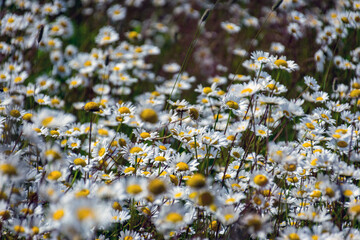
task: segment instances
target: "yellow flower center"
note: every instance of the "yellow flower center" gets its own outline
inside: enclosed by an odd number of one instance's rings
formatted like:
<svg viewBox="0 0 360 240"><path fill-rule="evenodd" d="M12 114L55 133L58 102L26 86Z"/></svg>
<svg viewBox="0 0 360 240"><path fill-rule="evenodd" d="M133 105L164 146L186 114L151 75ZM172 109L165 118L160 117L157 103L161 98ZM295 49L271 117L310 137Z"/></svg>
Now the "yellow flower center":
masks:
<svg viewBox="0 0 360 240"><path fill-rule="evenodd" d="M13 228L15 232L20 233L24 233L25 232L25 228L24 227L19 225L15 225Z"/></svg>
<svg viewBox="0 0 360 240"><path fill-rule="evenodd" d="M88 61L84 62L84 67L88 67L92 65L92 63L89 59Z"/></svg>
<svg viewBox="0 0 360 240"><path fill-rule="evenodd" d="M73 163L76 165L81 165L79 166L85 167L86 165L86 161L84 159L80 158L75 158L77 159L74 159Z"/></svg>
<svg viewBox="0 0 360 240"><path fill-rule="evenodd" d="M286 61L282 59L277 59L274 63L277 67L281 67L280 66L284 67L288 67L288 65L287 61Z"/></svg>
<svg viewBox="0 0 360 240"><path fill-rule="evenodd" d="M342 147L340 148L344 148L348 146L348 143L344 141L339 141L338 143L337 141L337 146Z"/></svg>
<svg viewBox="0 0 360 240"><path fill-rule="evenodd" d="M50 125L54 119L54 117L50 116L52 117L47 117L43 119L41 123L42 123L42 125L46 127Z"/></svg>
<svg viewBox="0 0 360 240"><path fill-rule="evenodd" d="M205 87L203 90L204 95L205 94L208 94L212 92L212 91L211 87Z"/></svg>
<svg viewBox="0 0 360 240"><path fill-rule="evenodd" d="M162 156L157 156L157 158L156 156L154 160L157 161L162 162L166 161L166 158Z"/></svg>
<svg viewBox="0 0 360 240"><path fill-rule="evenodd" d="M250 88L246 88L242 90L241 93L242 94L251 93L254 91Z"/></svg>
<svg viewBox="0 0 360 240"><path fill-rule="evenodd" d="M176 164L177 170L180 171L184 171L189 170L189 168L188 164L183 162L180 162Z"/></svg>
<svg viewBox="0 0 360 240"><path fill-rule="evenodd" d="M124 173L132 173L136 170L135 169L134 167L129 167L125 169L124 168Z"/></svg>
<svg viewBox="0 0 360 240"><path fill-rule="evenodd" d="M19 115L21 115L19 110L14 109L10 111L10 115L13 117L17 118L21 116Z"/></svg>
<svg viewBox="0 0 360 240"><path fill-rule="evenodd" d="M121 206L118 202L114 202L112 206L112 208L118 211L122 211L122 207Z"/></svg>
<svg viewBox="0 0 360 240"><path fill-rule="evenodd" d="M228 221L234 218L234 215L232 214L225 214L224 217L226 221Z"/></svg>
<svg viewBox="0 0 360 240"><path fill-rule="evenodd" d="M98 154L101 158L105 153L106 152L105 148L100 148L99 152L98 150Z"/></svg>
<svg viewBox="0 0 360 240"><path fill-rule="evenodd" d="M166 216L166 220L169 222L175 223L179 222L183 220L183 216L180 214L176 212L171 212Z"/></svg>
<svg viewBox="0 0 360 240"><path fill-rule="evenodd" d="M349 208L349 212L354 213L356 214L354 215L359 215L360 213L360 205L355 205Z"/></svg>
<svg viewBox="0 0 360 240"><path fill-rule="evenodd" d="M154 124L157 122L158 122L158 116L155 110L151 109L145 109L141 112L140 117L143 121L148 122Z"/></svg>
<svg viewBox="0 0 360 240"><path fill-rule="evenodd" d="M80 208L76 211L78 220L82 221L85 220L89 219L93 219L95 218L95 214L91 208L85 207L81 207L83 208Z"/></svg>
<svg viewBox="0 0 360 240"><path fill-rule="evenodd" d="M50 172L48 176L46 177L50 180L55 180L59 179L62 175L63 174L59 171L55 170L55 171Z"/></svg>
<svg viewBox="0 0 360 240"><path fill-rule="evenodd" d="M138 153L142 151L143 151L143 149L139 147L134 147L132 148L131 148L129 152L132 154Z"/></svg>
<svg viewBox="0 0 360 240"><path fill-rule="evenodd" d="M145 139L150 137L151 135L147 132L143 132L140 134L141 138Z"/></svg>
<svg viewBox="0 0 360 240"><path fill-rule="evenodd" d="M89 102L85 104L84 109L85 111L96 112L94 111L99 111L100 109L100 104L95 102Z"/></svg>
<svg viewBox="0 0 360 240"><path fill-rule="evenodd" d="M119 113L122 114L130 114L130 109L127 107L120 107L118 110Z"/></svg>
<svg viewBox="0 0 360 240"><path fill-rule="evenodd" d="M129 187L128 185L126 190L129 194L136 195L142 192L142 187L140 185L136 184L130 184Z"/></svg>
<svg viewBox="0 0 360 240"><path fill-rule="evenodd" d="M259 134L264 135L266 132L263 130L259 129L258 132Z"/></svg>
<svg viewBox="0 0 360 240"><path fill-rule="evenodd" d="M325 191L327 196L332 197L336 196L335 195L335 193L333 189L329 187L327 187Z"/></svg>
<svg viewBox="0 0 360 240"><path fill-rule="evenodd" d="M347 197L349 197L353 195L353 191L352 191L348 189L347 189L343 191L343 194Z"/></svg>
<svg viewBox="0 0 360 240"><path fill-rule="evenodd" d="M254 182L257 186L258 185L262 187L265 186L268 182L268 180L266 176L264 175L258 174L260 175L256 175L254 178Z"/></svg>
<svg viewBox="0 0 360 240"><path fill-rule="evenodd" d="M62 209L60 209L54 212L52 217L53 217L54 220L60 220L64 215L64 210Z"/></svg>
<svg viewBox="0 0 360 240"><path fill-rule="evenodd" d="M214 201L214 196L209 192L204 192L200 194L198 200L198 204L202 206L207 206L211 205Z"/></svg>
<svg viewBox="0 0 360 240"><path fill-rule="evenodd" d="M300 240L300 238L298 234L296 233L290 233L288 236L289 240Z"/></svg>
<svg viewBox="0 0 360 240"><path fill-rule="evenodd" d="M231 100L226 103L226 104L229 108L237 110L238 108L239 110L239 106L238 103L234 102L236 101L231 101Z"/></svg>
<svg viewBox="0 0 360 240"><path fill-rule="evenodd" d="M61 158L61 154L55 150L53 149L49 149L45 151L45 156L54 159L52 160L57 160Z"/></svg>
<svg viewBox="0 0 360 240"><path fill-rule="evenodd" d="M75 193L75 197L78 198L82 198L88 196L90 193L91 192L87 189L83 189Z"/></svg>
<svg viewBox="0 0 360 240"><path fill-rule="evenodd" d="M5 164L1 164L0 167L1 173L2 171L4 175L12 176L17 175L17 171L16 167L13 166L13 165L6 163Z"/></svg>
<svg viewBox="0 0 360 240"><path fill-rule="evenodd" d="M206 179L204 175L200 174L195 174L188 180L187 180L186 184L191 187L194 188L200 188L204 187L206 183Z"/></svg>
<svg viewBox="0 0 360 240"><path fill-rule="evenodd" d="M148 189L152 194L157 195L162 193L166 191L166 187L164 182L160 179L156 179L158 178L151 180L148 186Z"/></svg>
<svg viewBox="0 0 360 240"><path fill-rule="evenodd" d="M306 125L305 123L306 127L312 130L316 129L315 128L313 124L311 123L306 123Z"/></svg>

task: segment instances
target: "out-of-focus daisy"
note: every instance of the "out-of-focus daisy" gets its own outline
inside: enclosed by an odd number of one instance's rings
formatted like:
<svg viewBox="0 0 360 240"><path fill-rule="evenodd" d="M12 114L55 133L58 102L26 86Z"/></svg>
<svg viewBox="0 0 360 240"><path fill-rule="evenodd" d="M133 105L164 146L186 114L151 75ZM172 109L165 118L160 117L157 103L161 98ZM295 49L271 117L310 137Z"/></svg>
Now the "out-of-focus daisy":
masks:
<svg viewBox="0 0 360 240"><path fill-rule="evenodd" d="M109 26L105 26L100 29L99 33L95 39L95 42L101 46L102 45L106 45L114 42L118 40L119 39L119 35L118 34L113 28L114 27Z"/></svg>
<svg viewBox="0 0 360 240"><path fill-rule="evenodd" d="M310 76L305 76L304 79L306 85L312 89L312 90L317 91L321 88L320 87L317 82L316 79Z"/></svg>
<svg viewBox="0 0 360 240"><path fill-rule="evenodd" d="M235 209L235 207L233 206L227 206L225 207L220 208L216 211L216 215L220 222L226 226L231 224L238 220L240 213L239 209Z"/></svg>
<svg viewBox="0 0 360 240"><path fill-rule="evenodd" d="M291 35L296 39L302 38L303 34L300 29L300 25L296 23L291 23L289 24L287 29L289 34Z"/></svg>
<svg viewBox="0 0 360 240"><path fill-rule="evenodd" d="M162 206L158 217L156 221L155 220L155 224L157 228L160 232L165 233L182 228L188 224L192 223L192 215L188 208L185 207L180 204L173 204L175 205L166 206Z"/></svg>
<svg viewBox="0 0 360 240"><path fill-rule="evenodd" d="M116 4L107 9L107 14L108 16L113 22L122 20L126 17L127 9L118 4Z"/></svg>
<svg viewBox="0 0 360 240"><path fill-rule="evenodd" d="M171 64L167 64L163 65L163 69L165 72L174 73L178 72L180 69L180 65L179 65L176 63L169 63Z"/></svg>
<svg viewBox="0 0 360 240"><path fill-rule="evenodd" d="M278 42L272 42L270 47L270 51L280 54L284 52L285 48L285 46Z"/></svg>
<svg viewBox="0 0 360 240"><path fill-rule="evenodd" d="M229 22L222 22L221 25L221 27L229 33L231 34L239 32L241 28L237 25Z"/></svg>
<svg viewBox="0 0 360 240"><path fill-rule="evenodd" d="M52 110L43 108L37 113L32 117L32 121L33 121L35 125L47 127L52 128L61 127L66 125L75 121L75 117L73 115L64 113L60 111Z"/></svg>

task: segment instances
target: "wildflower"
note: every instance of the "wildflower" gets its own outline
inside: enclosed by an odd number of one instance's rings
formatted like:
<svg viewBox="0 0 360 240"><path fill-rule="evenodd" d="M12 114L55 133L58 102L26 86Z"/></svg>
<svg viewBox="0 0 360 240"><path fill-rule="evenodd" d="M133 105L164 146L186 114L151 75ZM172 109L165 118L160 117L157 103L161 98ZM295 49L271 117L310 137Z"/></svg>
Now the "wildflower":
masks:
<svg viewBox="0 0 360 240"><path fill-rule="evenodd" d="M180 65L179 65L176 63L169 63L171 64L167 64L163 65L163 70L166 72L171 73L175 73L179 71L180 69Z"/></svg>
<svg viewBox="0 0 360 240"><path fill-rule="evenodd" d="M262 171L256 171L258 172L253 172L250 178L251 178L250 184L254 187L257 188L263 188L269 185L271 181L271 180L270 176L266 173Z"/></svg>
<svg viewBox="0 0 360 240"><path fill-rule="evenodd" d="M39 112L34 115L33 114L32 120L36 126L42 126L50 128L57 128L65 126L75 121L75 117L73 115L64 113L60 111L54 110L44 109L44 108L39 111Z"/></svg>
<svg viewBox="0 0 360 240"><path fill-rule="evenodd" d="M266 216L262 216L257 214L247 214L241 221L243 222L242 223L246 225L248 233L255 237L255 236L261 238L265 238L267 233L271 231L271 226L269 223L269 217L265 215Z"/></svg>
<svg viewBox="0 0 360 240"><path fill-rule="evenodd" d="M168 231L180 229L187 225L191 223L192 219L192 217L191 213L187 207L183 206L180 204L172 204L174 205L167 206L163 206L160 211L157 219L155 222L155 224L158 230L163 233L170 232Z"/></svg>
<svg viewBox="0 0 360 240"><path fill-rule="evenodd" d="M119 240L140 240L141 238L140 234L134 231L125 230L120 232L120 236Z"/></svg>
<svg viewBox="0 0 360 240"><path fill-rule="evenodd" d="M273 59L272 63L272 67L275 68L286 70L286 71L291 72L299 69L299 67L294 61L290 60L286 60L286 58L285 56L281 56L281 57L277 59Z"/></svg>
<svg viewBox="0 0 360 240"><path fill-rule="evenodd" d="M296 39L302 38L303 36L303 35L300 29L300 25L296 23L290 23L287 29L289 34L290 34Z"/></svg>
<svg viewBox="0 0 360 240"><path fill-rule="evenodd" d="M312 90L317 91L321 88L320 87L317 82L315 78L314 80L314 78L309 76L305 76L304 79L306 85L312 89Z"/></svg>
<svg viewBox="0 0 360 240"><path fill-rule="evenodd" d="M231 224L238 220L238 219L240 215L239 209L237 209L233 206L227 206L225 207L220 208L216 211L216 215L220 222L226 226Z"/></svg>
<svg viewBox="0 0 360 240"><path fill-rule="evenodd" d="M285 48L285 46L278 42L272 42L270 48L270 50L276 53L280 54L284 52Z"/></svg>
<svg viewBox="0 0 360 240"><path fill-rule="evenodd" d="M114 29L110 26L104 26L106 27L102 27L99 31L99 33L97 36L95 40L95 42L101 46L102 45L106 45L114 42L118 40L119 38L119 36Z"/></svg>
<svg viewBox="0 0 360 240"><path fill-rule="evenodd" d="M222 22L221 25L221 27L229 33L232 34L237 33L239 32L241 28L235 24L228 22Z"/></svg>
<svg viewBox="0 0 360 240"><path fill-rule="evenodd" d="M324 68L325 58L324 52L321 49L319 50L315 53L314 57L316 64L316 68L318 72L322 72Z"/></svg>
<svg viewBox="0 0 360 240"><path fill-rule="evenodd" d="M89 102L85 104L84 109L85 111L92 112L96 112L100 110L100 104L95 102Z"/></svg>
<svg viewBox="0 0 360 240"><path fill-rule="evenodd" d="M121 20L125 19L127 13L127 9L119 4L116 4L107 9L107 14L110 19L115 22L117 21L121 21Z"/></svg>

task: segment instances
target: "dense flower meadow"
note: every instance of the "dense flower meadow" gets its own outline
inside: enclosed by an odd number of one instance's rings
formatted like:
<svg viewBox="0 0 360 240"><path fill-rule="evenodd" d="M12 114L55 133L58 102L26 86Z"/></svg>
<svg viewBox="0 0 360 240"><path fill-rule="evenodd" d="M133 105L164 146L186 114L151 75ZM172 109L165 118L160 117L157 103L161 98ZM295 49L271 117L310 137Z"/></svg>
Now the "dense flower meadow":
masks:
<svg viewBox="0 0 360 240"><path fill-rule="evenodd" d="M126 240L149 239L268 239L299 240L360 239L360 0L258 0L218 1L202 0L83 0L55 1L3 0L0 7L0 229L1 239L122 239Z"/></svg>

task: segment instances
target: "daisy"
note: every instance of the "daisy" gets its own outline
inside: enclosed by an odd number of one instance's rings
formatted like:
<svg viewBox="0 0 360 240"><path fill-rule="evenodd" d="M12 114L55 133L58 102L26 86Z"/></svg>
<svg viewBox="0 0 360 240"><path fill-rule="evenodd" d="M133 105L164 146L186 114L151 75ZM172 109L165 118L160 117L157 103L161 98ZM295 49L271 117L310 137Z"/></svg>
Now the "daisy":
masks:
<svg viewBox="0 0 360 240"><path fill-rule="evenodd" d="M173 157L173 158L169 164L170 168L169 171L175 173L173 174L178 174L182 176L187 175L188 175L192 172L196 171L199 164L194 158L192 161L192 154L187 154L183 152L184 153L176 153Z"/></svg>
<svg viewBox="0 0 360 240"><path fill-rule="evenodd" d="M319 91L320 87L317 82L316 79L310 76L305 76L304 79L306 85L310 88L315 91Z"/></svg>
<svg viewBox="0 0 360 240"><path fill-rule="evenodd" d="M69 153L71 154L67 156L67 160L69 163L72 170L80 170L84 175L84 173L89 171L91 167L91 165L89 165L89 162L87 157L80 154Z"/></svg>
<svg viewBox="0 0 360 240"><path fill-rule="evenodd" d="M163 70L166 72L171 73L175 73L179 71L181 67L176 63L171 63L163 65Z"/></svg>
<svg viewBox="0 0 360 240"><path fill-rule="evenodd" d="M135 200L139 200L147 196L148 193L147 188L147 182L146 178L134 177L130 177L132 178L127 178L123 189L124 189L124 193L121 195L124 195L124 198L134 198Z"/></svg>
<svg viewBox="0 0 360 240"><path fill-rule="evenodd" d="M127 240L129 239L134 240L138 240L142 239L140 234L134 231L126 230L125 231L121 231L120 234L119 240Z"/></svg>
<svg viewBox="0 0 360 240"><path fill-rule="evenodd" d="M323 72L324 69L325 59L326 61L324 53L320 48L315 54L314 57L316 64L316 70L319 72Z"/></svg>
<svg viewBox="0 0 360 240"><path fill-rule="evenodd" d="M20 84L24 83L24 82L28 77L28 76L27 72L23 71L17 74L12 75L12 80L14 84Z"/></svg>
<svg viewBox="0 0 360 240"><path fill-rule="evenodd" d="M121 21L121 20L125 19L127 13L127 9L119 4L116 4L107 9L107 14L110 19L115 22L117 21Z"/></svg>
<svg viewBox="0 0 360 240"><path fill-rule="evenodd" d="M288 33L294 37L296 39L302 38L303 36L303 34L300 29L300 25L297 23L290 23L287 28Z"/></svg>
<svg viewBox="0 0 360 240"><path fill-rule="evenodd" d="M229 33L232 34L237 33L239 32L241 28L235 24L228 22L221 22L221 27Z"/></svg>
<svg viewBox="0 0 360 240"><path fill-rule="evenodd" d="M214 77L208 78L207 82L210 84L215 83L219 85L222 85L227 83L227 78L225 77L216 76Z"/></svg>
<svg viewBox="0 0 360 240"><path fill-rule="evenodd" d="M233 206L228 206L220 208L216 211L216 216L220 221L220 222L226 226L227 226L237 221L240 215L240 210L238 207L237 209Z"/></svg>
<svg viewBox="0 0 360 240"><path fill-rule="evenodd" d="M119 35L118 34L114 29L114 28L110 26L107 26L103 27L99 30L99 34L96 36L95 41L96 43L100 45L100 46L109 44L114 42L118 40L119 39Z"/></svg>
<svg viewBox="0 0 360 240"><path fill-rule="evenodd" d="M110 93L110 86L106 84L97 84L93 86L93 90L96 94L101 95L106 95Z"/></svg>
<svg viewBox="0 0 360 240"><path fill-rule="evenodd" d="M158 218L155 221L156 228L157 228L159 232L166 233L172 231L170 230L175 230L180 229L184 227L192 222L192 215L188 208L178 203L179 204L175 204L167 206L162 206L161 210L160 210Z"/></svg>
<svg viewBox="0 0 360 240"><path fill-rule="evenodd" d="M262 171L255 171L251 174L250 179L250 185L258 189L263 188L264 188L270 185L271 181L272 181L271 178L266 172Z"/></svg>
<svg viewBox="0 0 360 240"><path fill-rule="evenodd" d="M70 60L74 58L78 52L78 48L77 50L76 46L72 45L67 45L65 49L64 54L65 59L69 61Z"/></svg>
<svg viewBox="0 0 360 240"><path fill-rule="evenodd" d="M285 48L286 47L282 44L278 42L272 42L270 46L270 51L280 54L284 52Z"/></svg>
<svg viewBox="0 0 360 240"><path fill-rule="evenodd" d="M257 214L246 214L241 221L243 224L247 226L247 232L252 235L251 236L255 238L257 237L261 239L265 239L267 234L271 231L271 225L269 220L269 216L265 215L266 216L262 216Z"/></svg>
<svg viewBox="0 0 360 240"><path fill-rule="evenodd" d="M270 62L270 54L267 52L260 51L256 51L251 53L251 59L261 64L266 64Z"/></svg>
<svg viewBox="0 0 360 240"><path fill-rule="evenodd" d="M237 74L230 73L228 77L229 80L234 81L247 81L251 79L251 77L247 75Z"/></svg>
<svg viewBox="0 0 360 240"><path fill-rule="evenodd" d="M260 136L262 138L269 136L271 136L272 132L272 131L268 129L265 125L256 125L255 128L255 134L256 136ZM253 130L251 127L250 130Z"/></svg>
<svg viewBox="0 0 360 240"><path fill-rule="evenodd" d="M229 91L229 92L234 94L235 96L242 97L248 97L254 94L261 89L261 85L251 81L252 82L241 84L236 84L231 87Z"/></svg>
<svg viewBox="0 0 360 240"><path fill-rule="evenodd" d="M287 70L285 71L291 72L299 69L299 67L294 61L290 60L286 60L286 57L284 56L279 57L281 58L276 59L274 58L272 62L272 66L273 68Z"/></svg>
<svg viewBox="0 0 360 240"><path fill-rule="evenodd" d="M64 113L60 111L56 110L52 110L44 108L41 109L41 110L32 117L32 120L35 125L40 126L51 128L55 128L62 127L75 121L75 117L73 115Z"/></svg>

